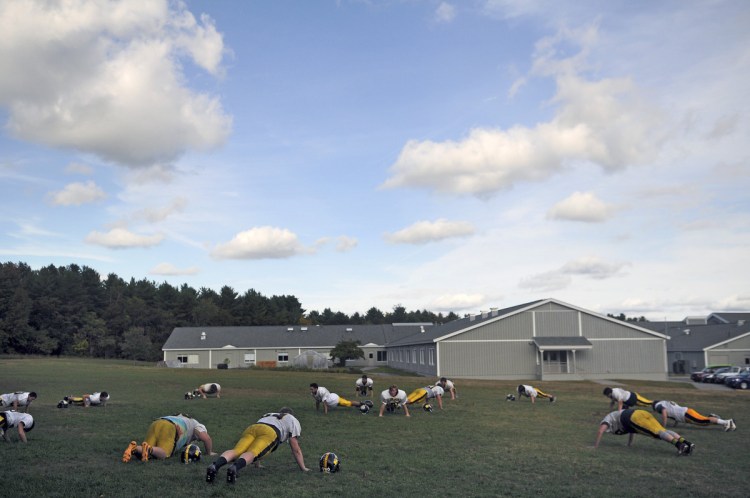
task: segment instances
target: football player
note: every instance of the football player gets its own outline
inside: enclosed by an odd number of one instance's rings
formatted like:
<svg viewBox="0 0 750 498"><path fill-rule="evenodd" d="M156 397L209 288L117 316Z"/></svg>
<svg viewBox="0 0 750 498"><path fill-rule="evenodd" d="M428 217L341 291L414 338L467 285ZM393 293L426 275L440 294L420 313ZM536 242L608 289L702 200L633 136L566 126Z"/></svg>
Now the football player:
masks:
<svg viewBox="0 0 750 498"><path fill-rule="evenodd" d="M382 391L380 397L381 401L381 405L379 413L379 417L383 417L385 411L394 412L403 407L405 416L410 417L410 413L406 404L407 398L405 391L401 390L395 385L391 385L387 390Z"/></svg>
<svg viewBox="0 0 750 498"><path fill-rule="evenodd" d="M632 445L635 433L663 440L675 446L678 451L678 455L690 455L696 446L675 432L664 428L648 411L637 409L627 409L622 411L614 411L610 413L601 421L594 446L594 448L598 448L602 435L606 432L616 435L629 434L628 446Z"/></svg>
<svg viewBox="0 0 750 498"><path fill-rule="evenodd" d="M517 386L517 391L521 397L522 396L529 397L534 404L537 397L545 399L549 399L551 403L556 401L556 396L551 395L529 385L524 385L522 384Z"/></svg>
<svg viewBox="0 0 750 498"><path fill-rule="evenodd" d="M66 396L64 400L75 405L83 406L87 407L92 406L105 406L110 397L106 390L101 392L95 392L92 394L85 394L81 396Z"/></svg>
<svg viewBox="0 0 750 498"><path fill-rule="evenodd" d="M204 399L207 398L207 395L216 396L214 397L220 398L221 386L217 383L209 383L201 385L193 392L197 391L198 395L202 396Z"/></svg>
<svg viewBox="0 0 750 498"><path fill-rule="evenodd" d="M357 393L361 396L372 396L373 388L373 379L369 378L364 373L361 378L358 378L355 382L355 393Z"/></svg>
<svg viewBox="0 0 750 498"><path fill-rule="evenodd" d="M132 440L123 455L122 460L125 464L135 457L145 462L152 458L165 459L177 454L193 441L200 440L204 445L207 454L212 455L217 454L212 451L212 441L205 426L195 419L183 414L159 417L149 426L146 437L140 446Z"/></svg>
<svg viewBox="0 0 750 498"><path fill-rule="evenodd" d="M16 428L20 439L22 442L27 443L26 433L32 430L34 426L34 421L32 416L27 413L21 413L14 411L6 411L4 412L0 412L0 434L6 442L10 441L7 431L14 427Z"/></svg>
<svg viewBox="0 0 750 498"><path fill-rule="evenodd" d="M628 408L632 408L635 406L648 407L652 405L652 401L644 397L637 393L618 388L605 387L602 394L610 398L610 411L616 403L619 411L622 410L624 406Z"/></svg>
<svg viewBox="0 0 750 498"><path fill-rule="evenodd" d="M324 413L328 414L329 407L343 406L344 407L358 407L365 405L372 408L373 404L369 399L363 402L357 401L350 401L342 397L335 393L332 393L324 387L320 386L316 383L310 383L310 392L315 402L316 410L317 412L321 404L323 405Z"/></svg>
<svg viewBox="0 0 750 498"><path fill-rule="evenodd" d="M445 392L450 392L451 396L451 400L455 400L457 397L457 392L454 383L450 380L445 377L441 377L436 384L437 385L443 388Z"/></svg>
<svg viewBox="0 0 750 498"><path fill-rule="evenodd" d="M303 454L298 441L301 434L301 426L290 408L283 407L278 413L267 413L254 424L246 428L233 449L223 452L220 457L207 468L206 475L206 482L213 483L219 468L228 463L234 462L227 470L227 483L235 484L239 471L247 465L252 463L256 467L260 467L260 459L276 450L279 445L288 442L295 460L302 471L306 472L311 470L305 466Z"/></svg>
<svg viewBox="0 0 750 498"><path fill-rule="evenodd" d="M672 401L663 400L659 401L654 401L652 405L654 411L662 415L662 424L666 427L668 418L674 420L676 426L678 422L687 423L703 426L707 426L711 424L716 424L724 427L725 432L736 430L736 425L732 419L725 420L713 414L706 416L702 415L692 408L683 407Z"/></svg>
<svg viewBox="0 0 750 498"><path fill-rule="evenodd" d="M19 407L24 409L20 411L28 412L29 405L37 398L37 392L30 392L16 391L18 392L8 393L0 395L0 407L11 407L12 410L19 411Z"/></svg>
<svg viewBox="0 0 750 498"><path fill-rule="evenodd" d="M428 386L416 389L408 395L406 402L404 402L404 406L410 404L423 402L428 405L430 399L436 399L441 410L443 409L442 398L444 391L442 387L437 385L435 386Z"/></svg>

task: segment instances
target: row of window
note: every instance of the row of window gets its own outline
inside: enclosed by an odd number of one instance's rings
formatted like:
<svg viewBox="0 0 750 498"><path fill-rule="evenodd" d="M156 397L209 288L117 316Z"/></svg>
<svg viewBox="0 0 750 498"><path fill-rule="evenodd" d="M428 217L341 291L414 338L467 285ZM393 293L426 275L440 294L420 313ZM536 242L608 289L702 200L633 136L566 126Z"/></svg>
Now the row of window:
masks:
<svg viewBox="0 0 750 498"><path fill-rule="evenodd" d="M182 363L189 364L199 364L199 355L195 354L191 354L189 355L178 355L177 360ZM289 357L288 352L277 352L277 363L289 363ZM244 353L244 363L250 365L255 365L255 353ZM387 362L387 351L377 351L377 362ZM373 359L373 354L370 353L369 357Z"/></svg>
<svg viewBox="0 0 750 498"><path fill-rule="evenodd" d="M411 350L407 349L399 349L394 352L395 360L396 362L418 364L425 365L425 348L412 348ZM435 365L435 348L427 348L427 364L431 366ZM419 361L417 361L417 356L419 357Z"/></svg>

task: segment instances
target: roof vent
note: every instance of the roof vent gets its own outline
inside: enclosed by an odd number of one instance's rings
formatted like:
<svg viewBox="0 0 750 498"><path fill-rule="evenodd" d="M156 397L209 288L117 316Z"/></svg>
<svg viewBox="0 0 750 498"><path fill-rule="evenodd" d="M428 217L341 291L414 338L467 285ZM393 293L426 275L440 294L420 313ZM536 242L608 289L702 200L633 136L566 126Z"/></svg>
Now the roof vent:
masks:
<svg viewBox="0 0 750 498"><path fill-rule="evenodd" d="M206 332L204 331L202 331L200 336L200 340L206 340Z"/></svg>
<svg viewBox="0 0 750 498"><path fill-rule="evenodd" d="M497 316L498 312L498 308L496 307L491 307L490 310L490 314L492 317Z"/></svg>
<svg viewBox="0 0 750 498"><path fill-rule="evenodd" d="M487 312L482 310L481 313L481 317L484 319L488 317Z"/></svg>
<svg viewBox="0 0 750 498"><path fill-rule="evenodd" d="M308 327L301 327L300 330L303 331L307 331L308 329Z"/></svg>
<svg viewBox="0 0 750 498"><path fill-rule="evenodd" d="M420 326L420 331L421 333L425 333L425 329L424 326Z"/></svg>
<svg viewBox="0 0 750 498"><path fill-rule="evenodd" d="M475 317L476 316L472 313L469 313L469 321L474 321Z"/></svg>
<svg viewBox="0 0 750 498"><path fill-rule="evenodd" d="M293 327L289 327L288 326L287 331L291 332L295 329Z"/></svg>
<svg viewBox="0 0 750 498"><path fill-rule="evenodd" d="M744 320L738 320L737 325L740 326L744 325L746 321Z"/></svg>
<svg viewBox="0 0 750 498"><path fill-rule="evenodd" d="M353 330L353 328L349 327L347 327L346 330L348 332L352 332Z"/></svg>
<svg viewBox="0 0 750 498"><path fill-rule="evenodd" d="M684 329L684 331L683 331L685 335L689 335L691 330L689 329Z"/></svg>

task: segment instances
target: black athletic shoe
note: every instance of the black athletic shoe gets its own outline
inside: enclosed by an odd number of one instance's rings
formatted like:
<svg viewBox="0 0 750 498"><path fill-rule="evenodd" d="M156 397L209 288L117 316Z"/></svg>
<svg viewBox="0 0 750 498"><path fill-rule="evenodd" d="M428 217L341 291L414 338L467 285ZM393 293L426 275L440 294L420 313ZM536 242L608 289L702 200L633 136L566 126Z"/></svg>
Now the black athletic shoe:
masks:
<svg viewBox="0 0 750 498"><path fill-rule="evenodd" d="M213 483L215 479L217 472L217 471L216 467L212 464L207 468L206 475L206 482L209 483Z"/></svg>
<svg viewBox="0 0 750 498"><path fill-rule="evenodd" d="M227 473L227 483L232 485L236 483L237 475L236 467L232 466L228 468Z"/></svg>

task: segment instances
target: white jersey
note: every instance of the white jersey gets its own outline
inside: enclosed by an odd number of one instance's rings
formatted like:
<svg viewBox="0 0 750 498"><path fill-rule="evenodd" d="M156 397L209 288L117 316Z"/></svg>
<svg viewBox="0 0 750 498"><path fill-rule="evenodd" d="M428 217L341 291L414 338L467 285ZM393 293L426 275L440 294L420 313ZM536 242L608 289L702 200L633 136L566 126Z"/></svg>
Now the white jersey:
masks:
<svg viewBox="0 0 750 498"><path fill-rule="evenodd" d="M267 413L258 422L258 423L270 425L278 429L280 437L280 442L285 442L292 437L299 437L301 434L301 426L298 420L293 415L289 414Z"/></svg>
<svg viewBox="0 0 750 498"><path fill-rule="evenodd" d="M0 406L12 406L16 401L19 408L28 406L29 402L29 392L14 392L0 395Z"/></svg>
<svg viewBox="0 0 750 498"><path fill-rule="evenodd" d="M206 394L217 394L221 391L221 387L219 384L215 383L206 383L208 384L204 384L199 388Z"/></svg>
<svg viewBox="0 0 750 498"><path fill-rule="evenodd" d="M520 394L524 395L530 398L536 398L538 394L537 390L531 386L529 385L522 385L523 389L523 392L519 393Z"/></svg>
<svg viewBox="0 0 750 498"><path fill-rule="evenodd" d="M673 419L678 422L685 422L685 415L689 409L687 407L683 407L679 405L672 401L668 401L658 401L655 406L655 410L660 414L663 412L661 411L666 409L667 417Z"/></svg>
<svg viewBox="0 0 750 498"><path fill-rule="evenodd" d="M407 401L407 395L405 391L399 389L396 396L391 396L389 390L387 389L381 392L380 399L383 404L390 404L392 403L400 405Z"/></svg>
<svg viewBox="0 0 750 498"><path fill-rule="evenodd" d="M600 424L608 424L607 432L620 435L626 433L621 422L621 416L623 412L619 411L613 411L604 417Z"/></svg>
<svg viewBox="0 0 750 498"><path fill-rule="evenodd" d="M437 398L439 396L443 397L444 393L444 389L442 387L438 386L427 386L425 388L427 392L427 399Z"/></svg>
<svg viewBox="0 0 750 498"><path fill-rule="evenodd" d="M110 398L108 397L103 400L101 398L101 393L99 392L95 392L89 396L89 401L91 405L100 405L107 402Z"/></svg>
<svg viewBox="0 0 750 498"><path fill-rule="evenodd" d="M618 388L613 388L610 397L612 400L617 401L627 402L630 398L632 396L631 392Z"/></svg>
<svg viewBox="0 0 750 498"><path fill-rule="evenodd" d="M33 417L27 413L22 413L14 411L7 411L2 413L2 415L5 419L8 428L17 427L19 423L24 423L24 429L28 430L33 427L34 423Z"/></svg>
<svg viewBox="0 0 750 498"><path fill-rule="evenodd" d="M330 394L330 392L327 388L320 386L319 386L316 391L315 393L310 392L316 402L322 402L325 397Z"/></svg>
<svg viewBox="0 0 750 498"><path fill-rule="evenodd" d="M372 379L368 378L364 383L362 378L360 378L356 380L355 385L357 387L363 387L363 385L367 387L372 388L374 383Z"/></svg>
<svg viewBox="0 0 750 498"><path fill-rule="evenodd" d="M447 378L445 382L444 389L445 391L449 391L454 388L454 384L451 380L447 380Z"/></svg>

